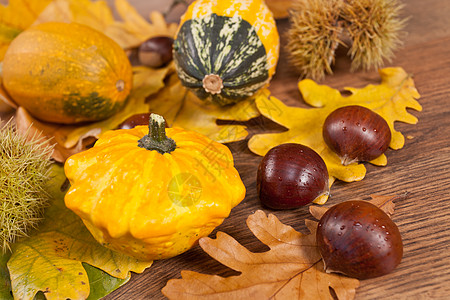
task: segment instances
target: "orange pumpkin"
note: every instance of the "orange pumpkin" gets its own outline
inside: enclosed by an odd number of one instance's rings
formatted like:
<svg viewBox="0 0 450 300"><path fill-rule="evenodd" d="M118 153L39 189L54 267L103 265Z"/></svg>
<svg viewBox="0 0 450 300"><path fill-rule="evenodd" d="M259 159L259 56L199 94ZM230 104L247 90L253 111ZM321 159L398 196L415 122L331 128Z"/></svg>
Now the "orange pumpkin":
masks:
<svg viewBox="0 0 450 300"><path fill-rule="evenodd" d="M132 86L132 71L130 63L126 55L119 45L102 33L81 24L49 22L38 25L24 31L15 38L6 52L3 63L3 82L5 88L17 104L24 107L35 117L43 121L59 123L72 123L101 120L109 117L118 111L123 107Z"/></svg>

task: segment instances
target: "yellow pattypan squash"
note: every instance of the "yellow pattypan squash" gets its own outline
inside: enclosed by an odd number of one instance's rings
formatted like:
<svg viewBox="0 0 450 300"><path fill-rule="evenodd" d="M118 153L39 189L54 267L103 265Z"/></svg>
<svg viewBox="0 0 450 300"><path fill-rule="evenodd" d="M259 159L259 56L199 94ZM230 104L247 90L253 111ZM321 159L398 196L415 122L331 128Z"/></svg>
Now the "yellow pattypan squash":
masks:
<svg viewBox="0 0 450 300"><path fill-rule="evenodd" d="M65 196L65 205L78 215L96 239L104 246L122 253L144 260L154 260L172 257L190 249L198 239L209 234L229 216L230 212L245 196L245 187L234 165L232 154L227 147L200 134L179 128L165 128L164 118L152 113L149 126L138 126L134 128L109 131L103 134L91 149L71 156L65 163L65 173L72 186Z"/></svg>

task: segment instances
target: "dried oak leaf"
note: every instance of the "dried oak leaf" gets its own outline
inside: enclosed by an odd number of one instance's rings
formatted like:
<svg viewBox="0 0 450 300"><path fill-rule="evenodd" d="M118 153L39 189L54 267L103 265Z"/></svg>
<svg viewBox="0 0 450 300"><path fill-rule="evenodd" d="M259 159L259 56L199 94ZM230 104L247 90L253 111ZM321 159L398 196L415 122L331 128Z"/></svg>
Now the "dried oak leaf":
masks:
<svg viewBox="0 0 450 300"><path fill-rule="evenodd" d="M289 16L289 11L292 5L293 0L265 0L265 2L273 14L275 19L279 19L286 18Z"/></svg>
<svg viewBox="0 0 450 300"><path fill-rule="evenodd" d="M349 87L345 89L352 95L344 96L337 90L325 85L319 85L310 79L306 79L299 82L298 86L305 102L315 108L304 108L287 106L274 97L257 99L256 104L262 115L287 128L289 130L279 133L257 134L250 139L248 145L251 151L262 156L266 154L269 149L280 144L289 142L304 144L319 153L326 163L332 183L335 178L348 182L362 180L366 172L364 165L356 163L344 166L338 156L327 147L322 136L322 127L326 117L337 108L350 105L359 105L371 109L383 117L387 122L391 130L392 136L389 148L398 149L403 147L405 139L402 134L394 129L394 122L399 121L411 124L417 123L418 119L406 111L407 107L421 112L422 107L417 100L420 96L414 85L413 79L401 68L386 68L380 70L381 84L377 85L369 85L360 89ZM387 164L387 159L384 154L370 162L376 165L383 166ZM325 204L326 198L316 203Z"/></svg>
<svg viewBox="0 0 450 300"><path fill-rule="evenodd" d="M360 284L358 280L340 275L325 273L321 257L317 247L315 238L317 222L306 220L306 224L311 233L306 235L299 233L289 226L283 224L272 214L266 215L263 211L259 210L247 218L247 225L256 237L270 248L268 252L254 253L249 251L230 236L218 231L216 239L204 238L200 239L200 245L205 252L218 261L234 270L241 272L238 276L223 277L188 271L181 271L182 279L171 279L162 290L163 294L171 299L194 299L198 298L207 299L333 299L329 288L333 289L339 299L353 299L357 288Z"/></svg>
<svg viewBox="0 0 450 300"><path fill-rule="evenodd" d="M393 201L404 200L407 198L408 193L407 192L397 195L370 195L370 199L369 202L383 210L387 214L390 216L394 213L394 209L395 205ZM321 218L330 207L322 206L309 206L309 210L312 216L318 220L322 219Z"/></svg>
<svg viewBox="0 0 450 300"><path fill-rule="evenodd" d="M90 295L90 291L94 288L96 295L105 295L129 280L131 272L141 273L153 263L137 260L102 247L91 235L82 222L77 216L65 207L64 202L65 189L61 190L66 178L62 166L54 164L52 170L53 174L52 179L48 186L52 201L46 210L44 219L37 230L30 233L28 237L13 244L11 256L5 256L7 263L7 272L1 265L4 259L0 259L0 271L4 273L9 272L11 287L15 299L33 299L37 292L42 291L47 299L85 299ZM0 296L3 291L8 289L8 279L6 275L0 285ZM84 262L103 271L87 266L83 267Z"/></svg>
<svg viewBox="0 0 450 300"><path fill-rule="evenodd" d="M2 79L0 76L0 113L6 113L13 112L15 108L16 109L17 109L17 105L15 103L11 98L4 88L2 83Z"/></svg>
<svg viewBox="0 0 450 300"><path fill-rule="evenodd" d="M53 0L38 17L34 24L52 21L67 22L75 22L87 25L104 33L118 43L122 48L126 49L136 47L149 38L156 36L174 36L178 25L174 23L167 24L161 12L155 11L151 12L149 16L149 23L127 0L115 0L114 5L118 14L122 20L116 20L107 1L75 0Z"/></svg>

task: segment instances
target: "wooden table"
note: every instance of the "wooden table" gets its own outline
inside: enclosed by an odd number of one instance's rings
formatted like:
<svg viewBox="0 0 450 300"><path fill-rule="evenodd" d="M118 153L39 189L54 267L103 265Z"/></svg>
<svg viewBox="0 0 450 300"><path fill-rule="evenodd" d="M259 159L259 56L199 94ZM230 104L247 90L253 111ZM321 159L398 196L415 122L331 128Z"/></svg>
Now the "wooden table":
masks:
<svg viewBox="0 0 450 300"><path fill-rule="evenodd" d="M420 119L416 126L397 122L394 127L412 139L406 139L404 148L396 151L387 150L388 163L387 167L377 167L366 163L367 175L362 181L350 183L336 182L332 187L332 195L327 204L331 205L347 200L366 197L371 194L398 194L408 191L408 199L396 203L396 210L393 219L399 227L404 241L404 254L402 262L394 272L383 277L362 281L356 295L356 299L450 299L450 86L450 2L446 0L405 0L402 15L410 17L406 30L408 34L401 49L396 50L396 58L385 66L400 66L413 75L416 86L421 95L420 102L423 107L423 112L411 112ZM258 209L275 214L281 221L299 231L305 232L304 219L311 218L307 207L286 211L272 211L261 206L256 194L256 171L261 158L251 153L244 141L230 144L236 162L236 166L247 188L247 194L242 203L232 210L230 217L212 233L213 238L217 230L226 232L251 251L266 251L266 247L255 238L245 224L247 217ZM188 270L224 276L236 275L236 273L212 259L197 246L187 252L172 259L157 261L142 274L134 274L128 283L105 298L118 300L125 299L164 299L161 290L170 278L180 278L180 270ZM347 86L362 87L370 83L378 83L379 77L376 71L349 73L349 60L344 51L339 51L333 75L328 75L322 83L340 89ZM287 62L283 48L276 75L270 87L273 94L290 105L303 105L297 87L297 75ZM129 0L145 17L152 8L164 10L167 6L166 1ZM289 25L287 20L279 20L279 29L282 36ZM256 124L249 130L252 134L262 130Z"/></svg>
<svg viewBox="0 0 450 300"><path fill-rule="evenodd" d="M410 194L407 199L396 203L396 209L393 219L399 227L404 241L404 254L402 262L394 272L383 277L362 281L356 295L356 299L450 299L450 113L450 2L446 0L407 0L402 15L410 17L406 30L408 34L401 49L396 52L396 58L385 66L400 66L413 75L416 86L421 95L420 102L423 107L423 112L413 112L420 120L415 126L396 122L395 128L413 139L406 139L404 148L396 151L387 150L388 163L387 167L376 167L367 163L367 175L362 181L350 183L336 182L332 188L332 195L327 204L331 204L372 194L398 194L406 191ZM256 170L261 158L251 153L246 146L246 141L231 144L237 167L247 188L247 194L242 203L232 210L230 217L216 229L227 233L252 251L263 251L267 249L251 233L245 225L246 218L256 210L261 209L268 213L274 213L282 222L304 232L304 218L311 218L306 207L288 211L273 211L263 208L258 201L255 188ZM189 251L175 258L156 262L142 274L133 274L129 283L109 295L106 299L164 299L161 290L170 278L180 278L181 269L225 276L236 274L207 255L198 245ZM329 76L322 82L338 89L348 86L362 87L369 83L377 83L379 79L377 71L349 73L349 60L343 50L339 53L333 75ZM296 85L298 75L288 66L282 49L280 63L270 89L274 95L291 105L302 105ZM136 0L130 2L140 7L145 15L148 1ZM282 20L279 25L281 36L288 26L288 21Z"/></svg>

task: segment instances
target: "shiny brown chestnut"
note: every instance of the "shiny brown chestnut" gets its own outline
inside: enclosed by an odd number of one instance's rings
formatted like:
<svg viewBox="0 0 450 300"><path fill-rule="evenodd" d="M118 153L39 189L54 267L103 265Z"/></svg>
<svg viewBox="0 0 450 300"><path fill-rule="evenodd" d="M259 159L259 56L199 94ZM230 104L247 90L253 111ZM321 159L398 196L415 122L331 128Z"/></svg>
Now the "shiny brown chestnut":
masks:
<svg viewBox="0 0 450 300"><path fill-rule="evenodd" d="M257 190L261 203L266 206L273 209L293 209L308 204L318 197L329 193L329 187L328 183L329 177L326 165L322 158L315 151L308 147L300 144L290 143L285 143L277 146L269 150L260 163L257 172Z"/></svg>
<svg viewBox="0 0 450 300"><path fill-rule="evenodd" d="M118 127L118 129L130 129L140 125L149 125L149 120L151 113L139 113L141 114L136 114L131 116L121 123ZM165 122L165 127L167 128L168 127L167 122Z"/></svg>
<svg viewBox="0 0 450 300"><path fill-rule="evenodd" d="M387 123L382 117L371 110L361 106L353 105L339 108L332 112L326 119L323 126L323 138L328 147L341 158L342 164L347 165L354 162L363 161L370 161L376 158L385 152L389 146L391 139L391 132Z"/></svg>
<svg viewBox="0 0 450 300"><path fill-rule="evenodd" d="M403 247L401 236L397 226L384 211L367 201L346 201L331 207L320 219L316 236L317 244L325 265L326 272L338 272L354 278L363 279L378 277L389 273L396 268L402 259Z"/></svg>
<svg viewBox="0 0 450 300"><path fill-rule="evenodd" d="M172 49L174 40L170 37L164 36L160 36L156 37L153 37L145 41L139 46L138 51L138 58L140 63L144 65L149 67L156 68L162 67L168 64L173 59L172 53Z"/></svg>

